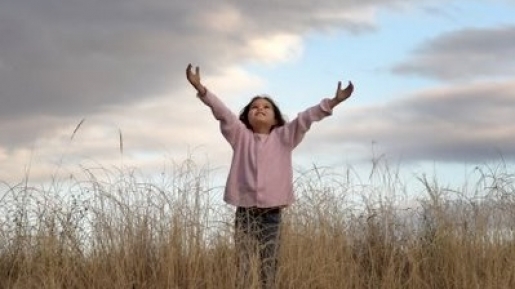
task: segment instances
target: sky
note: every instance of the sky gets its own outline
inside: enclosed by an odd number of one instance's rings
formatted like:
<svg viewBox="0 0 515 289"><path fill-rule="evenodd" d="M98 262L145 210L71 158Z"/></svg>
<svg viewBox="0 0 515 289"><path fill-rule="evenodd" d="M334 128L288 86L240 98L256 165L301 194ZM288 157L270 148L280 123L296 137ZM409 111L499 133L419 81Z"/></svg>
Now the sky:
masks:
<svg viewBox="0 0 515 289"><path fill-rule="evenodd" d="M324 166L370 166L375 158L385 157L416 172L437 167L449 181L463 173L463 168L502 161L512 165L515 160L515 31L515 1L348 0L328 1L288 0L239 1L111 0L105 1L19 0L0 0L0 182L13 185L29 176L31 181L38 182L93 166L111 167L130 166L149 174L161 173L167 163L190 157L226 171L230 161L231 152L208 108L199 101L185 77L187 63L199 66L203 83L237 113L255 94L266 93L272 96L290 121L299 112L334 94L338 81L355 83L355 91L351 98L335 108L331 116L314 125L294 153L295 167Z"/></svg>

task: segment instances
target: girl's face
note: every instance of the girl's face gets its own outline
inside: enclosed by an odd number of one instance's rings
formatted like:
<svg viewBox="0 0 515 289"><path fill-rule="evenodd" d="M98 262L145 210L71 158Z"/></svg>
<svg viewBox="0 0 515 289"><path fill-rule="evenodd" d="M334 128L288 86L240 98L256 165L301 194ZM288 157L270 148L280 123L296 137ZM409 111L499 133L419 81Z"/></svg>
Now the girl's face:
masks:
<svg viewBox="0 0 515 289"><path fill-rule="evenodd" d="M255 132L259 128L268 128L269 131L273 126L277 124L273 107L271 103L265 99L259 98L252 102L250 109L248 113L248 118L250 125L254 128Z"/></svg>

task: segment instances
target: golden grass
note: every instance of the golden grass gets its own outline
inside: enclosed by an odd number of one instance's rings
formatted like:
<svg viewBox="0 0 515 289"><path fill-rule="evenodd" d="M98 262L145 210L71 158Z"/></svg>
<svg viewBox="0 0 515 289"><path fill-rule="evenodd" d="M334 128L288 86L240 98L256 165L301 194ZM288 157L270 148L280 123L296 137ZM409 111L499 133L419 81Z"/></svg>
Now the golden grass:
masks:
<svg viewBox="0 0 515 289"><path fill-rule="evenodd" d="M374 165L374 170L365 183L349 170L342 173L317 167L299 172L295 185L299 196L297 204L285 212L277 288L415 288L515 288L515 245L512 234L515 223L515 177L502 165L488 169L477 169L473 178L459 190L442 187L438 183L423 176L416 179L418 185L408 187L391 167ZM46 187L30 187L27 182L2 187L0 198L0 288L233 288L235 282L234 253L232 245L232 208L221 204L221 188L212 187L212 172L188 159L174 167L173 171L158 181L145 181L132 170L84 169L81 177L58 179Z"/></svg>

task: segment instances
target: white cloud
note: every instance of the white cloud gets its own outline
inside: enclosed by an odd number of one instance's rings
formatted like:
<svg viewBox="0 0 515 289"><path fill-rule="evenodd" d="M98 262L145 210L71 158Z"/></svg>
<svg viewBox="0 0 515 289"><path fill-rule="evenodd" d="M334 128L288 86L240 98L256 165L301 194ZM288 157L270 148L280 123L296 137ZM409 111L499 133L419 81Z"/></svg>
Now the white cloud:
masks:
<svg viewBox="0 0 515 289"><path fill-rule="evenodd" d="M206 28L214 30L216 32L224 34L229 34L238 31L244 25L244 21L243 16L237 8L233 6L223 4L213 10L209 10L201 11L201 18L205 23Z"/></svg>
<svg viewBox="0 0 515 289"><path fill-rule="evenodd" d="M277 65L286 62L295 61L301 57L303 50L302 38L298 35L286 34L277 34L271 36L255 38L249 41L249 48L253 61L260 62L270 65Z"/></svg>

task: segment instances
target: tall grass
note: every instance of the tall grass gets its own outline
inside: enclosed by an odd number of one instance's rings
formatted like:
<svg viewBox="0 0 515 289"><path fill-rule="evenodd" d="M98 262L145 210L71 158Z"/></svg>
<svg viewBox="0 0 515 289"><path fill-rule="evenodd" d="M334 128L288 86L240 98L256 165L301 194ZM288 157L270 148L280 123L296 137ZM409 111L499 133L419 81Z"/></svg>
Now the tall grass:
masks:
<svg viewBox="0 0 515 289"><path fill-rule="evenodd" d="M363 179L351 170L315 167L298 171L295 186L298 197L297 203L285 211L280 257L279 288L515 288L515 245L513 235L515 227L515 175L502 165L474 169L469 180L459 189L441 186L436 179L421 175L404 181L396 169L384 162L375 164L370 176ZM31 187L27 181L16 184L3 184L0 188L0 288L235 288L235 262L232 238L233 209L221 203L223 188L214 186L211 168L188 159L176 164L159 179L150 180L130 169L83 168L80 175L56 179L45 186Z"/></svg>

